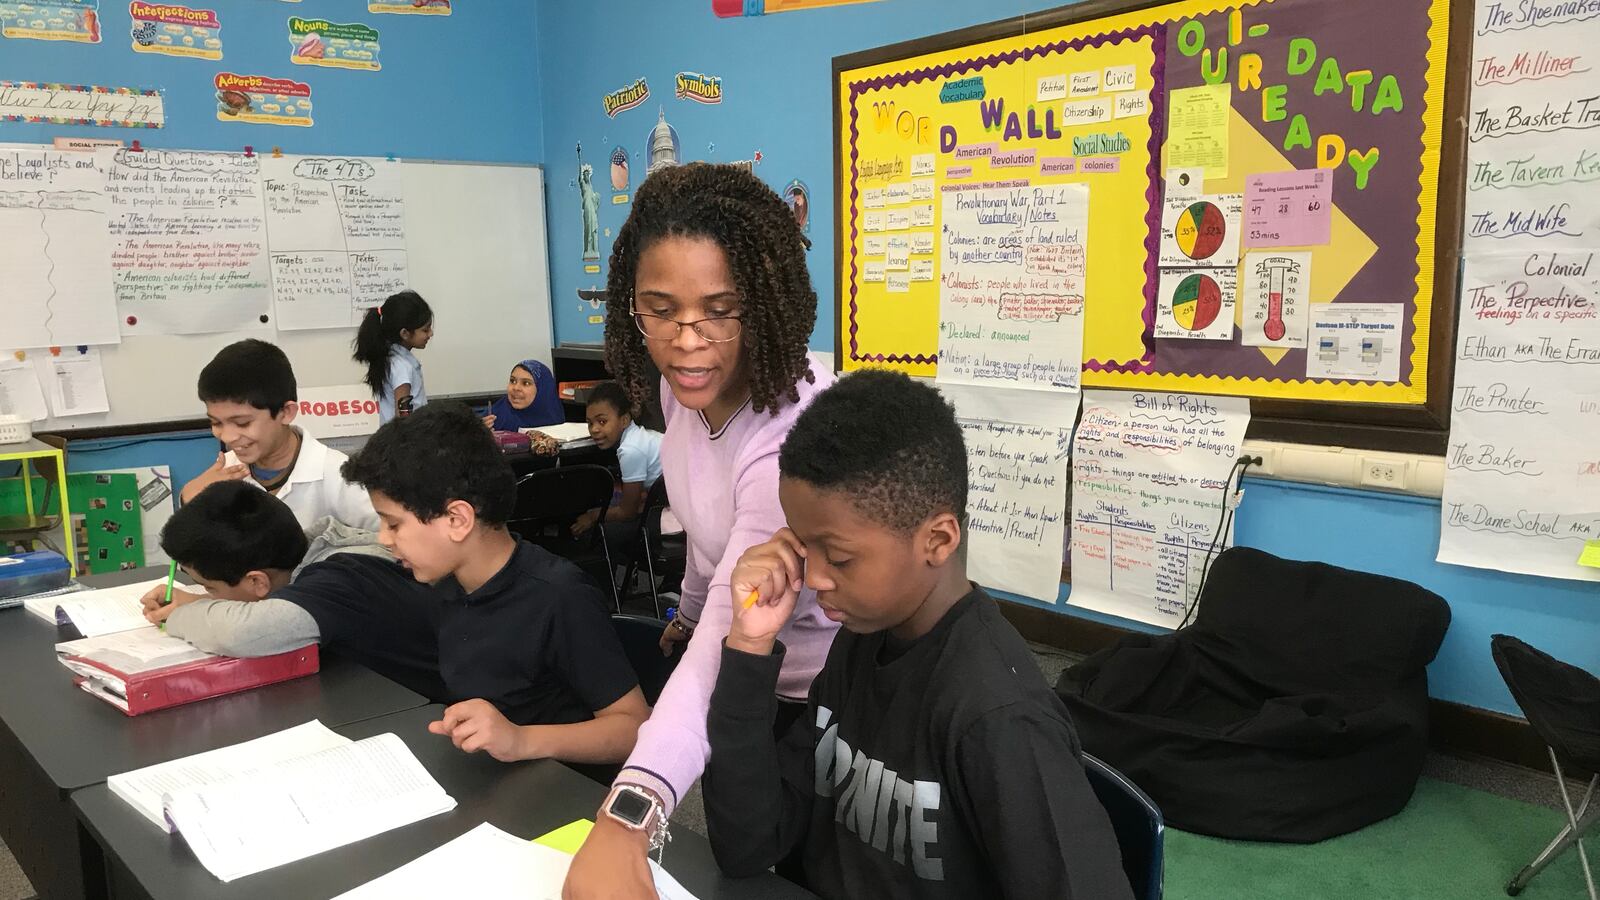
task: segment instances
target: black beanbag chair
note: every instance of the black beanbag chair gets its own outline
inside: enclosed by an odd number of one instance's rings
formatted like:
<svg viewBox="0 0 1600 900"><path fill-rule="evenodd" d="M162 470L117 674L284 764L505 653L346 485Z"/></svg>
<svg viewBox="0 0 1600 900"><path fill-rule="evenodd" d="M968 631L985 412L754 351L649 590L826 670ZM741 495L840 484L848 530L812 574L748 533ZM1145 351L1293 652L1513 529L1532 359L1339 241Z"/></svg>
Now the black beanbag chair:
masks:
<svg viewBox="0 0 1600 900"><path fill-rule="evenodd" d="M1440 596L1409 582L1317 563L1285 560L1250 548L1230 548L1214 560L1192 626L1170 635L1133 634L1064 672L1056 687L1071 712L1084 749L1127 775L1156 801L1170 826L1194 832L1255 841L1312 842L1361 828L1402 810L1413 791L1427 751L1428 694L1425 666L1434 658L1449 623L1449 608Z"/></svg>

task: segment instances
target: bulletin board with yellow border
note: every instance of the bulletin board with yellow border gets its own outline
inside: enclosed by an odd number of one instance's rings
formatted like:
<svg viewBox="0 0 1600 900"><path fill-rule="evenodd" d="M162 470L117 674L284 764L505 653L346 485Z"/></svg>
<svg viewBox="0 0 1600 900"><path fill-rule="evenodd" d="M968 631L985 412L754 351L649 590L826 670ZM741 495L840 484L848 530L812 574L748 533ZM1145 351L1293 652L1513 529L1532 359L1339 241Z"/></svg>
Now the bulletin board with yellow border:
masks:
<svg viewBox="0 0 1600 900"><path fill-rule="evenodd" d="M1375 410L1429 403L1430 353L1451 330L1434 328L1436 246L1450 0L1245 0L1188 0L1138 8L1097 2L835 59L839 365L845 370L884 365L922 376L935 375L939 348L940 249L937 195L948 186L1027 179L1033 184L1080 183L1090 187L1084 314L1084 386L1235 394L1273 400L1370 405ZM1195 190L1204 196L1244 194L1248 175L1322 170L1332 181L1327 243L1270 249L1310 252L1309 307L1314 313L1330 303L1387 304L1400 328L1393 381L1308 377L1308 356L1319 349L1248 346L1235 326L1231 340L1179 340L1155 336L1163 208L1168 191L1169 117L1174 91L1207 87L1228 94L1215 111L1226 120L1225 139ZM890 235L910 235L910 260L880 256ZM1247 274L1242 246L1237 265L1241 291ZM1184 145L1184 163L1194 160L1193 140ZM1460 235L1449 231L1443 240L1458 248Z"/></svg>

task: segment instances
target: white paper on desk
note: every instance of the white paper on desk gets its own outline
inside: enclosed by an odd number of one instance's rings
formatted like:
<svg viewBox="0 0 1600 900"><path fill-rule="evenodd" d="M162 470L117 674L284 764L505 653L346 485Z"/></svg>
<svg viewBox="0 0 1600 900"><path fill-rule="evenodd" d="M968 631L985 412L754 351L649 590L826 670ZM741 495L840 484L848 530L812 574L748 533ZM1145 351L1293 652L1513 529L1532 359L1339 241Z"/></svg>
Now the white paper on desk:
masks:
<svg viewBox="0 0 1600 900"><path fill-rule="evenodd" d="M524 433L538 432L547 435L565 446L587 441L593 443L586 423L568 422L534 428L522 429Z"/></svg>
<svg viewBox="0 0 1600 900"><path fill-rule="evenodd" d="M399 737L390 733L271 764L254 773L209 785L170 794L164 800L165 811L203 866L225 882L337 848L455 809L456 803L431 776Z"/></svg>
<svg viewBox="0 0 1600 900"><path fill-rule="evenodd" d="M349 745L353 741L332 731L317 720L312 721L253 740L112 776L107 783L110 791L158 826L169 832L173 830L163 811L163 796L187 789L191 789L252 773L273 764L330 748Z"/></svg>
<svg viewBox="0 0 1600 900"><path fill-rule="evenodd" d="M1206 556L1216 534L1224 498L1249 419L1249 401L1244 398L1187 395L1158 392L1087 391L1074 445L1070 604L1157 625L1176 627L1197 595ZM1225 534L1215 543L1217 553L1231 542Z"/></svg>
<svg viewBox="0 0 1600 900"><path fill-rule="evenodd" d="M150 627L150 623L144 618L141 599L150 589L166 584L166 579L152 580L82 592L62 599L59 603L58 623L62 615L87 638Z"/></svg>
<svg viewBox="0 0 1600 900"><path fill-rule="evenodd" d="M432 851L360 887L339 896L334 900L436 900L459 892L466 872L474 883L512 890L522 900L559 900L572 857L552 848L516 837L486 822ZM650 865L660 900L697 900L651 859Z"/></svg>
<svg viewBox="0 0 1600 900"><path fill-rule="evenodd" d="M0 359L0 413L18 416L31 422L47 419L48 411L39 377L32 358L18 360L10 352Z"/></svg>
<svg viewBox="0 0 1600 900"><path fill-rule="evenodd" d="M109 406L100 351L94 347L81 352L74 349L63 349L60 355L49 357L42 367L42 377L51 409L56 417L62 417L109 412Z"/></svg>
<svg viewBox="0 0 1600 900"><path fill-rule="evenodd" d="M96 663L129 676L210 659L217 655L199 649L153 625L148 625L136 629L60 643L55 646L59 661L75 674L100 682L125 693L127 685L123 679L90 663Z"/></svg>

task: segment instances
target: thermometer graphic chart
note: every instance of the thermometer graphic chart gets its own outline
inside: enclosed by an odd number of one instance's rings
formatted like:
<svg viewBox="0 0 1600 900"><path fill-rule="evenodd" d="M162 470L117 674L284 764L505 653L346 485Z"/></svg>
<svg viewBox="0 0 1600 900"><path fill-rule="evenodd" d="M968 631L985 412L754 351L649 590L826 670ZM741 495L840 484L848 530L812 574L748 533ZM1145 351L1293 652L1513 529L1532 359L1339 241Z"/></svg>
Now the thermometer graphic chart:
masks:
<svg viewBox="0 0 1600 900"><path fill-rule="evenodd" d="M1305 347L1310 283L1310 251L1250 252L1245 257L1245 292L1240 301L1243 305L1243 343L1252 346L1292 348Z"/></svg>

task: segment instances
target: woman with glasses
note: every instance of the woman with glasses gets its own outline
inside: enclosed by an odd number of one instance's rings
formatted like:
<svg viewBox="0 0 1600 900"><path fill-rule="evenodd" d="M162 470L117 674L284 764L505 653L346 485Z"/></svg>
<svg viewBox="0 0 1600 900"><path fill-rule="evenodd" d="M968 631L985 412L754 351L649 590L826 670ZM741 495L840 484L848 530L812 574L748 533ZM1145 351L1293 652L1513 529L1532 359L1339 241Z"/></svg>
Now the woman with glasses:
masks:
<svg viewBox="0 0 1600 900"><path fill-rule="evenodd" d="M607 367L640 404L658 389L667 425L660 449L663 474L689 545L679 613L663 641L664 653L684 652L570 870L564 894L567 898L653 896L646 854L665 837L665 819L703 771L707 760L706 717L732 615L729 575L741 553L786 525L778 497L778 450L799 412L834 378L805 352L817 313L800 231L786 203L752 173L732 166L697 163L657 170L642 184L611 252L605 344ZM808 590L780 635L787 650L777 691L779 734L804 710L810 683L823 664L837 627L822 614Z"/></svg>

